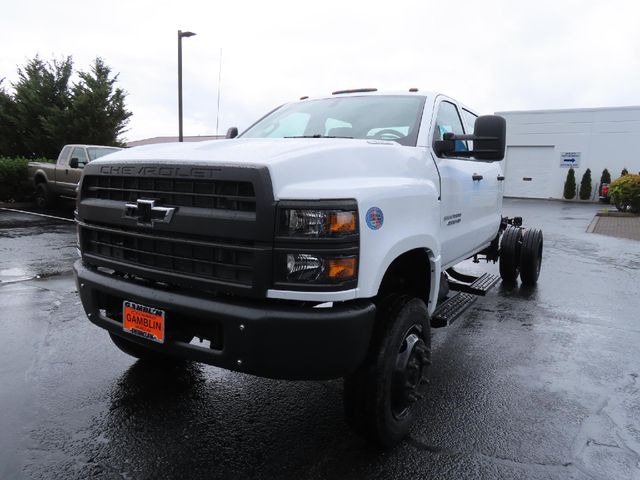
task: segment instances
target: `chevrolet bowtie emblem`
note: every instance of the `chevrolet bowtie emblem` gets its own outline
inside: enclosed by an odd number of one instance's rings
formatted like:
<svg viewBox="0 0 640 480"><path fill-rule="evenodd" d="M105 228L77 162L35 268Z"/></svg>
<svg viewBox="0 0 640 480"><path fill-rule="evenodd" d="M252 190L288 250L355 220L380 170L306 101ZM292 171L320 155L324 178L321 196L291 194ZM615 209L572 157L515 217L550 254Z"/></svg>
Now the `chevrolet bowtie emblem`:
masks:
<svg viewBox="0 0 640 480"><path fill-rule="evenodd" d="M125 210L124 217L136 219L138 225L152 227L157 223L170 223L176 208L156 206L156 200L150 199L138 199L136 203L127 203L125 206Z"/></svg>

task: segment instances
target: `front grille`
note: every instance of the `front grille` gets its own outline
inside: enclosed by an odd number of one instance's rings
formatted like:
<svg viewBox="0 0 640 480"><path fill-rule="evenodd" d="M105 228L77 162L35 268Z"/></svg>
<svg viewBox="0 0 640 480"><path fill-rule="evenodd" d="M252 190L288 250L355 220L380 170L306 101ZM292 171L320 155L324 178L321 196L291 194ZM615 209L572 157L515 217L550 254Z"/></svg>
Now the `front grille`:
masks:
<svg viewBox="0 0 640 480"><path fill-rule="evenodd" d="M208 238L204 240L174 236L169 237L135 231L117 229L96 225L81 224L81 240L84 254L127 265L141 268L163 274L165 282L181 284L180 279L201 280L251 287L253 279L256 248L251 241L240 242L236 240L233 244Z"/></svg>
<svg viewBox="0 0 640 480"><path fill-rule="evenodd" d="M86 175L83 181L84 198L96 198L101 199L134 202L140 198L150 198L159 199L164 205L256 212L256 196L252 182L205 179L189 179L122 176Z"/></svg>

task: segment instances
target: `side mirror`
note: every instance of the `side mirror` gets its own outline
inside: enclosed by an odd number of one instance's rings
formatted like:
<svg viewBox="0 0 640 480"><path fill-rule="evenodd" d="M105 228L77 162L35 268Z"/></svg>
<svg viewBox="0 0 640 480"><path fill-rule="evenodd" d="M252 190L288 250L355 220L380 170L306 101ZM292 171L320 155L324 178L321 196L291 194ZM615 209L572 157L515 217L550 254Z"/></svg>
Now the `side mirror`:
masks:
<svg viewBox="0 0 640 480"><path fill-rule="evenodd" d="M228 139L232 139L238 136L238 128L236 127L230 127L227 131L225 138Z"/></svg>
<svg viewBox="0 0 640 480"><path fill-rule="evenodd" d="M69 167L72 168L76 169L79 168L79 162L78 158L74 157L72 157L69 162Z"/></svg>
<svg viewBox="0 0 640 480"><path fill-rule="evenodd" d="M434 150L438 156L450 156L472 158L482 161L499 161L503 159L505 155L506 137L506 121L503 117L492 115L478 117L475 121L473 135L456 135L452 133L445 133L442 140L434 142ZM455 150L456 142L460 140L469 140L474 142L472 151L459 151Z"/></svg>
<svg viewBox="0 0 640 480"><path fill-rule="evenodd" d="M482 116L477 118L474 125L474 136L479 137L474 140L473 148L474 158L481 160L496 161L503 160L505 155L506 139L506 121L503 117L492 115Z"/></svg>

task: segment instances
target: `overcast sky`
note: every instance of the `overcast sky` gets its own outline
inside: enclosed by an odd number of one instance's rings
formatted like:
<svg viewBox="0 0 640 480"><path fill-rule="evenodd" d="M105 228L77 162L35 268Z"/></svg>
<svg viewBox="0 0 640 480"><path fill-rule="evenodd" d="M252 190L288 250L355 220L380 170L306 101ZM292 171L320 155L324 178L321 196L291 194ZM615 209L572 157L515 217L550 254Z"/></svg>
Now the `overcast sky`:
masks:
<svg viewBox="0 0 640 480"><path fill-rule="evenodd" d="M119 85L128 92L127 107L134 113L124 138L131 140L163 135L177 135L177 29L190 30L198 35L183 40L184 135L215 134L220 48L222 52L220 134L230 126L244 128L273 107L304 95L322 95L337 89L363 87L404 90L413 87L447 93L483 113L506 110L629 105L640 105L640 4L637 0L423 1L388 0L307 2L303 1L122 1L21 0L3 2L0 18L0 78L6 77L5 85L16 80L16 69L38 53L44 60L72 55L76 68L85 69L99 55L119 75Z"/></svg>

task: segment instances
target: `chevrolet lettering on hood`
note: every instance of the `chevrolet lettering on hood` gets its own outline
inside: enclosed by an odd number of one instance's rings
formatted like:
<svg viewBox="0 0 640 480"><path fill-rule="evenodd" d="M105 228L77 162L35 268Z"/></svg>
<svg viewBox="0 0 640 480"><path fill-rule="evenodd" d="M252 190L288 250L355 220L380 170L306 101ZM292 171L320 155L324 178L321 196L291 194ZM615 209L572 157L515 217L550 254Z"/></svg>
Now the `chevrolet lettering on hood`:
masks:
<svg viewBox="0 0 640 480"><path fill-rule="evenodd" d="M213 167L170 166L128 165L101 165L99 171L100 175L120 175L127 176L131 175L148 176L173 177L206 178L212 178L216 172L218 172L222 169Z"/></svg>

